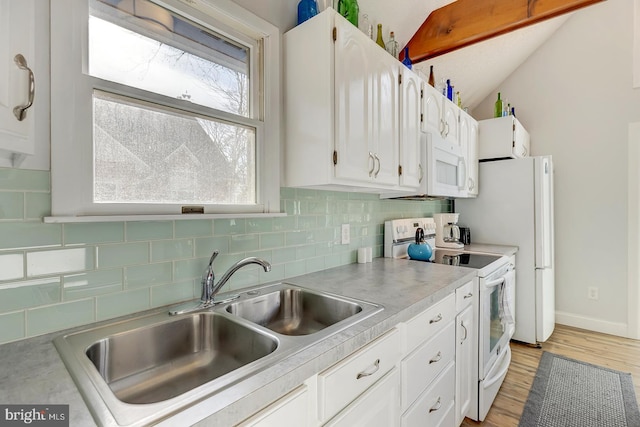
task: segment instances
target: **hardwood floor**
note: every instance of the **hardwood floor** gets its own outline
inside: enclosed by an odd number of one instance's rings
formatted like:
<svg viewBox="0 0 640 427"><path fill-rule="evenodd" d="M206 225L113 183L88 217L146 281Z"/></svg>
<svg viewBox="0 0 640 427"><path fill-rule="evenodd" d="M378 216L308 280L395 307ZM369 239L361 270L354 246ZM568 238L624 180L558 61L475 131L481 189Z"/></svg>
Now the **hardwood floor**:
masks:
<svg viewBox="0 0 640 427"><path fill-rule="evenodd" d="M635 387L636 397L640 396L640 341L587 331L557 324L554 332L548 341L542 344L542 348L536 348L520 343L511 342L512 360L509 370L496 399L485 420L481 424L466 418L461 425L465 426L510 427L517 426L521 415L543 351L550 352L597 365L631 373Z"/></svg>

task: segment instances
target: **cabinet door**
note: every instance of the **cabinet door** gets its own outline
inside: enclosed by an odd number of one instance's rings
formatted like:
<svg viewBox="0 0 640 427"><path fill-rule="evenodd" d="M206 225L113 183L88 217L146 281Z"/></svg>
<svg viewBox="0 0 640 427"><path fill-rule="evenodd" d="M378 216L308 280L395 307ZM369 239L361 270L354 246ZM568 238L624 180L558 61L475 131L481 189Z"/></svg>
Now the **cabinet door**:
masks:
<svg viewBox="0 0 640 427"><path fill-rule="evenodd" d="M26 155L33 154L37 131L39 137L48 139L48 114L48 34L48 1L24 0L0 0L0 158L7 159L8 165L18 166ZM25 111L23 118L19 120L14 112L14 108L29 105L31 99L34 104ZM17 55L21 55L24 62L18 65ZM40 115L36 118L36 105ZM34 91L36 82L39 90Z"/></svg>
<svg viewBox="0 0 640 427"><path fill-rule="evenodd" d="M442 120L443 113L442 110L444 97L433 87L427 83L423 82L422 87L422 130L426 132L442 134L444 128L444 124Z"/></svg>
<svg viewBox="0 0 640 427"><path fill-rule="evenodd" d="M475 347L474 342L475 333L474 330L475 326L473 305L470 305L456 317L456 393L455 402L456 426L460 425L470 408L474 396L473 387L477 387L477 380L474 376L473 364L474 362L473 351Z"/></svg>
<svg viewBox="0 0 640 427"><path fill-rule="evenodd" d="M311 425L309 412L310 407L309 402L311 398L307 385L304 385L289 393L243 422L237 425L237 427L302 427Z"/></svg>
<svg viewBox="0 0 640 427"><path fill-rule="evenodd" d="M336 178L354 181L369 182L373 177L376 167L373 150L370 146L371 142L371 126L373 106L370 56L372 47L377 47L360 31L354 31L352 24L345 20L337 17L335 23L338 35L335 44L335 146L338 158L335 171Z"/></svg>
<svg viewBox="0 0 640 427"><path fill-rule="evenodd" d="M442 134L446 141L459 145L459 115L460 109L452 102L445 98L443 98L442 117L444 124L444 130Z"/></svg>
<svg viewBox="0 0 640 427"><path fill-rule="evenodd" d="M402 72L401 97L401 109L400 113L401 117L400 138L400 164L401 168L400 181L400 186L415 189L419 186L424 176L424 169L425 165L421 165L421 154L420 139L421 135L420 124L421 102L421 79L414 73L407 69Z"/></svg>
<svg viewBox="0 0 640 427"><path fill-rule="evenodd" d="M466 197L475 197L478 193L478 122L472 117L464 111L460 111L460 116L459 139L462 150L465 155L467 171L466 192Z"/></svg>
<svg viewBox="0 0 640 427"><path fill-rule="evenodd" d="M372 137L371 150L375 158L376 166L373 177L377 184L388 184L393 187L398 184L399 148L400 131L399 126L399 77L401 64L394 58L386 54L380 55L381 50L379 46L372 44L372 65L371 69L372 93L371 107L373 108L372 127Z"/></svg>
<svg viewBox="0 0 640 427"><path fill-rule="evenodd" d="M398 426L400 422L400 375L396 367L385 376L339 414L328 422L325 426L330 427L381 427Z"/></svg>

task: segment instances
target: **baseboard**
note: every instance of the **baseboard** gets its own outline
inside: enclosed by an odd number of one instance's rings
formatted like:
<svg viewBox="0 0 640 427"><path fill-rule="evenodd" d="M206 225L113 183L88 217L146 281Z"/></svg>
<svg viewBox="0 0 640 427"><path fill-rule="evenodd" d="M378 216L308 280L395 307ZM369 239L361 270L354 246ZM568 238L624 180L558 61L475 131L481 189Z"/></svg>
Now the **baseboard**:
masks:
<svg viewBox="0 0 640 427"><path fill-rule="evenodd" d="M628 324L624 323L617 323L570 313L556 311L556 323L592 331L629 338Z"/></svg>

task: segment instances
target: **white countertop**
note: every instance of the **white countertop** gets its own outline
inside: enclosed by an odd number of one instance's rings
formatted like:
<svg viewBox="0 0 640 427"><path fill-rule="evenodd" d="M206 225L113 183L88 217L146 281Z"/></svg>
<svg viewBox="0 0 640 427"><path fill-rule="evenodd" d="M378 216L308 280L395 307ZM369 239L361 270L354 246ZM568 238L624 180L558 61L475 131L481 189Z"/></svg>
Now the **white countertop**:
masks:
<svg viewBox="0 0 640 427"><path fill-rule="evenodd" d="M473 278L477 272L472 269L396 259L375 258L373 263L348 265L284 280L288 283L368 301L385 306L383 311L356 324L224 390L226 403L222 406L214 394L166 420L166 425L233 425L261 409L280 396L292 390L308 378L332 365L397 325L415 316ZM0 346L0 401L6 404L70 404L70 427L96 425L89 410L51 341L55 336L85 327L77 328L6 344ZM495 253L509 254L515 253L516 247L490 245ZM112 323L115 319L101 324ZM495 252L502 247L503 252Z"/></svg>

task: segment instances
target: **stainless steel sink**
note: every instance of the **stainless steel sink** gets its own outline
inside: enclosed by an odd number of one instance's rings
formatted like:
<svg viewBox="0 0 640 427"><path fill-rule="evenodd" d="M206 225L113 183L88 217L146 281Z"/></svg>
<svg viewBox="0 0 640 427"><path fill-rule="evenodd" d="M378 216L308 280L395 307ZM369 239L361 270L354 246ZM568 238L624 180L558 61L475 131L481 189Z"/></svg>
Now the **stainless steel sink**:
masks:
<svg viewBox="0 0 640 427"><path fill-rule="evenodd" d="M143 315L62 335L54 339L54 343L98 424L105 425L137 426L154 424L202 400L215 395L208 407L220 409L252 391L256 384L243 381L263 370L276 365L284 359L382 310L381 306L363 301L302 288L284 283L246 288L233 303L223 303L206 310L170 317L165 308Z"/></svg>
<svg viewBox="0 0 640 427"><path fill-rule="evenodd" d="M287 287L239 302L232 303L225 309L230 313L236 315L281 334L295 336L312 334L353 316L363 311L361 303L341 297L314 292L306 289Z"/></svg>
<svg viewBox="0 0 640 427"><path fill-rule="evenodd" d="M277 339L231 320L216 313L207 312L193 314L179 319L121 333L101 339L87 348L86 355L117 398L125 403L146 404L167 400L215 379L271 353L276 350L278 343Z"/></svg>

